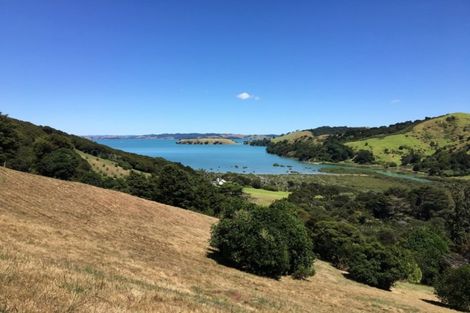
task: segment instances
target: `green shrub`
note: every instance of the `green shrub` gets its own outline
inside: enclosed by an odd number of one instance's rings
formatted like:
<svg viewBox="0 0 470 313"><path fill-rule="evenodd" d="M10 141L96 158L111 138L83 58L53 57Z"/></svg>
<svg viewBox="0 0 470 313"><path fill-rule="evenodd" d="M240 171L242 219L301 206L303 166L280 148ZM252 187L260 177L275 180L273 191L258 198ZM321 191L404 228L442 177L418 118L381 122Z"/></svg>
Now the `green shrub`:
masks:
<svg viewBox="0 0 470 313"><path fill-rule="evenodd" d="M83 161L78 154L77 154L72 150L65 148L61 148L47 154L41 159L37 165L37 171L42 175L53 177L61 179L68 180L74 177L78 174Z"/></svg>
<svg viewBox="0 0 470 313"><path fill-rule="evenodd" d="M344 268L348 258L349 258L349 247L354 244L362 244L364 241L359 231L353 226L345 222L325 221L321 221L314 224L308 223L311 233L313 242L315 243L314 248L314 252L323 260L330 262L335 266L339 268Z"/></svg>
<svg viewBox="0 0 470 313"><path fill-rule="evenodd" d="M443 273L443 275L436 281L435 287L437 296L446 304L456 309L464 311L470 311L470 264L468 264L455 269L449 269Z"/></svg>
<svg viewBox="0 0 470 313"><path fill-rule="evenodd" d="M353 160L355 163L362 164L369 164L374 162L375 160L375 158L372 152L368 150L359 150L356 154Z"/></svg>
<svg viewBox="0 0 470 313"><path fill-rule="evenodd" d="M360 246L354 246L349 259L348 260L348 270L350 278L359 282L385 290L389 290L397 280L404 279L406 275L403 271L403 264L402 264L398 254L392 249L385 248L377 243L373 243Z"/></svg>
<svg viewBox="0 0 470 313"><path fill-rule="evenodd" d="M225 260L242 269L260 275L277 278L282 275L291 274L298 279L313 275L312 266L314 260L311 241L302 222L281 203L268 208L256 207L251 210L239 210L230 217L223 217L218 224L213 227L212 231L211 244Z"/></svg>
<svg viewBox="0 0 470 313"><path fill-rule="evenodd" d="M411 251L422 272L422 282L429 285L433 284L438 275L446 268L445 257L449 251L447 243L442 237L427 228L419 228L410 233L403 244L403 247Z"/></svg>

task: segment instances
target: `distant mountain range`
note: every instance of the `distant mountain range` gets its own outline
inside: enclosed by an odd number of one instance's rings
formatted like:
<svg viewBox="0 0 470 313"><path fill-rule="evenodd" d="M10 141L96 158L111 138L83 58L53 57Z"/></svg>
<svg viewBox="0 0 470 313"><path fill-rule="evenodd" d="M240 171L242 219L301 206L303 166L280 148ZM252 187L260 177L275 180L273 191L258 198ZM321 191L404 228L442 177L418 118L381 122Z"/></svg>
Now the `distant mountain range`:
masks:
<svg viewBox="0 0 470 313"><path fill-rule="evenodd" d="M164 133L162 134L157 134L135 135L94 135L82 136L85 138L96 141L102 139L151 139L174 140L188 139L211 138L239 139L254 140L268 138L273 138L278 136L274 134L258 135L250 135L227 133Z"/></svg>

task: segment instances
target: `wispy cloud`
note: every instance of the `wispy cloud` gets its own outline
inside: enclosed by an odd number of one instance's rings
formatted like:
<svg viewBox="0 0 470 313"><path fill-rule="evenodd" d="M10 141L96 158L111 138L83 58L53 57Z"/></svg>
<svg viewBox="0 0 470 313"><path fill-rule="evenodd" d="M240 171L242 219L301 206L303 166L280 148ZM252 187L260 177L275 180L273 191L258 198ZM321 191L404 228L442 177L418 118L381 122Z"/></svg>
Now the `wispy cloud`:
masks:
<svg viewBox="0 0 470 313"><path fill-rule="evenodd" d="M235 96L237 97L237 98L244 101L245 100L258 100L261 98L259 97L254 95L247 92L243 92Z"/></svg>
<svg viewBox="0 0 470 313"><path fill-rule="evenodd" d="M401 102L401 100L399 99L394 99L389 102L392 104L397 104Z"/></svg>

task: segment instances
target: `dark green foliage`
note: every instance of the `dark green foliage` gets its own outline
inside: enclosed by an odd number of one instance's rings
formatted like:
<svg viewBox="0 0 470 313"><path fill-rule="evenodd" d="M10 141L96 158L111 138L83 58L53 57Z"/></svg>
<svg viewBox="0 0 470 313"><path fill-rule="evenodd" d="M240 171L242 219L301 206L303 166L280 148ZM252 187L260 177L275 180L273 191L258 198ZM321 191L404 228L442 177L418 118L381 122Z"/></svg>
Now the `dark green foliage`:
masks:
<svg viewBox="0 0 470 313"><path fill-rule="evenodd" d="M403 155L401 158L401 164L406 166L407 165L413 165L418 163L422 159L422 155L419 153L413 150L412 150L407 154Z"/></svg>
<svg viewBox="0 0 470 313"><path fill-rule="evenodd" d="M449 252L448 243L439 235L427 228L418 228L410 233L407 237L402 246L412 252L413 255L423 274L423 283L428 284L433 284L435 280L446 267L445 258Z"/></svg>
<svg viewBox="0 0 470 313"><path fill-rule="evenodd" d="M60 148L49 153L43 156L37 165L37 170L39 174L51 177L67 180L77 177L81 170L89 170L89 165L82 160L79 155L72 150L65 148Z"/></svg>
<svg viewBox="0 0 470 313"><path fill-rule="evenodd" d="M386 219L394 216L395 212L395 207L392 203L390 197L382 193L369 192L361 195L359 199L363 201L366 209L373 213L376 218L382 219Z"/></svg>
<svg viewBox="0 0 470 313"><path fill-rule="evenodd" d="M14 126L7 117L8 116L0 114L0 165L3 166L6 161L11 159L19 148L18 141L18 137L15 131Z"/></svg>
<svg viewBox="0 0 470 313"><path fill-rule="evenodd" d="M267 146L271 141L271 139L269 138L264 138L262 139L258 139L249 141L245 141L244 144L249 144L251 146Z"/></svg>
<svg viewBox="0 0 470 313"><path fill-rule="evenodd" d="M137 173L133 171L126 177L127 188L130 194L140 197L148 199L152 199L154 197L155 189L154 184L151 179L142 174Z"/></svg>
<svg viewBox="0 0 470 313"><path fill-rule="evenodd" d="M311 232L312 239L315 244L314 247L314 252L323 260L330 262L335 266L339 268L345 268L349 258L350 258L350 248L354 245L362 245L365 241L359 230L349 223L332 221L321 221L317 223L309 222L306 224Z"/></svg>
<svg viewBox="0 0 470 313"><path fill-rule="evenodd" d="M236 197L240 197L242 194L243 187L240 184L232 182L227 182L225 183L219 187L220 192L225 195L230 196Z"/></svg>
<svg viewBox="0 0 470 313"><path fill-rule="evenodd" d="M310 160L336 162L343 161L351 158L353 155L352 149L344 145L337 140L333 139L328 139L321 143L316 143L313 139L309 138L310 139L299 140L292 143L287 141L275 142L271 142L267 147L267 152L283 156L288 156L296 158L303 161Z"/></svg>
<svg viewBox="0 0 470 313"><path fill-rule="evenodd" d="M453 308L463 311L470 311L470 264L468 264L455 269L449 269L443 273L443 274L437 281L435 285L436 293L441 300L443 302Z"/></svg>
<svg viewBox="0 0 470 313"><path fill-rule="evenodd" d="M467 146L457 151L451 151L442 149L437 151L432 155L425 158L420 162L416 163L414 168L415 170L426 171L431 175L440 176L457 176L470 175L470 156L468 153L470 150L470 145L467 144Z"/></svg>
<svg viewBox="0 0 470 313"><path fill-rule="evenodd" d="M175 165L166 165L161 171L157 181L156 188L158 192L156 199L157 200L166 204L188 208L191 207L191 203L194 198L194 191L189 174L177 166Z"/></svg>
<svg viewBox="0 0 470 313"><path fill-rule="evenodd" d="M425 186L409 192L410 201L412 213L416 218L426 221L434 217L440 217L445 218L449 216L454 206L453 200L449 191L431 186Z"/></svg>
<svg viewBox="0 0 470 313"><path fill-rule="evenodd" d="M374 162L375 160L375 158L372 152L368 150L359 150L355 155L353 160L355 163L362 164L370 164Z"/></svg>
<svg viewBox="0 0 470 313"><path fill-rule="evenodd" d="M303 223L283 205L274 205L269 208L255 207L250 210L241 209L229 217L225 217L212 229L211 246L217 249L220 255L225 259L241 269L257 274L277 278L283 275L292 274L299 279L313 274L312 269L314 258L312 252L312 244Z"/></svg>
<svg viewBox="0 0 470 313"><path fill-rule="evenodd" d="M455 207L449 222L450 234L451 239L457 246L458 252L462 253L465 257L470 258L470 184L462 185L464 184L452 185L453 197L455 203Z"/></svg>
<svg viewBox="0 0 470 313"><path fill-rule="evenodd" d="M403 265L401 262L400 255L396 250L385 248L377 243L372 243L359 246L355 246L351 249L350 256L347 263L350 278L359 282L386 290L390 289L396 281L406 278L407 273L403 272Z"/></svg>

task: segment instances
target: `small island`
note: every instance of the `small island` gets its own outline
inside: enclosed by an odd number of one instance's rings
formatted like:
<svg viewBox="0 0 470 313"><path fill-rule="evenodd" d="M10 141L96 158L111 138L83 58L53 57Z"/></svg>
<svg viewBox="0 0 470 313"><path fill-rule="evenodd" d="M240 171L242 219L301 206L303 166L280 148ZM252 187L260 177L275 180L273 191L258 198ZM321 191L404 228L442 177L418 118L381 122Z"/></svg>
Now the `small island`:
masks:
<svg viewBox="0 0 470 313"><path fill-rule="evenodd" d="M178 144L186 144L205 145L225 145L236 144L235 140L224 138L195 138L191 139L181 139L176 142Z"/></svg>

